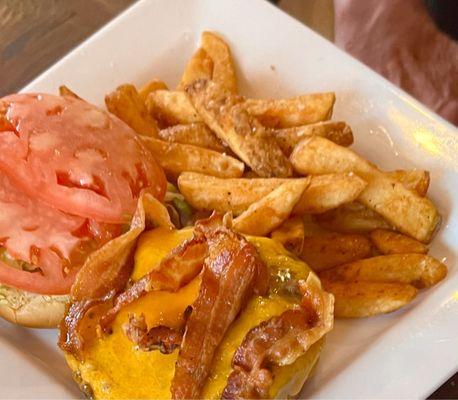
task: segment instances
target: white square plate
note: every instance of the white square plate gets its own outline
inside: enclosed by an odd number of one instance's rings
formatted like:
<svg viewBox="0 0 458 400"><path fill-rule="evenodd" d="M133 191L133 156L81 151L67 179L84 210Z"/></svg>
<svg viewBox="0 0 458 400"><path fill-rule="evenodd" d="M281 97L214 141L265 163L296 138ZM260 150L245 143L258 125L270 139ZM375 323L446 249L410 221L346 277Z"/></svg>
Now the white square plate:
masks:
<svg viewBox="0 0 458 400"><path fill-rule="evenodd" d="M431 249L431 253L449 265L449 276L440 285L420 295L412 305L394 314L360 320L338 321L328 340L315 374L306 385L302 396L321 398L424 398L458 369L458 271L456 267L458 234L458 134L455 128L432 113L410 97L299 23L262 0L146 0L133 6L93 36L29 85L24 90L56 93L59 85L64 83L90 101L101 105L105 93L124 82L142 83L153 77L161 77L172 87L177 83L186 61L195 49L201 32L206 29L214 30L225 36L231 44L238 65L242 93L251 96L285 96L317 91L336 91L337 99L334 118L348 121L355 133L355 149L384 169L423 167L431 172L430 196L443 215L442 227ZM57 332L29 330L0 322L0 398L60 398L81 397L56 345Z"/></svg>

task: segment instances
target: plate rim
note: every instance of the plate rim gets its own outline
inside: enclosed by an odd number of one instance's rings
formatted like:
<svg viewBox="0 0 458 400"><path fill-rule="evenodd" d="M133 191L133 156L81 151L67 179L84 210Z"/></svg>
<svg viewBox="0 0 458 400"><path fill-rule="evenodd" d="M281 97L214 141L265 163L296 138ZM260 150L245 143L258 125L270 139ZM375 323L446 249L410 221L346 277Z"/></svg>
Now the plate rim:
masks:
<svg viewBox="0 0 458 400"><path fill-rule="evenodd" d="M343 57L349 62L353 63L358 70L364 70L371 78L383 83L394 96L401 99L432 122L439 123L448 131L458 130L455 126L421 103L409 94L402 90L358 60L337 47L331 42L321 36L284 11L264 0L252 0L259 7L269 7L276 13L280 13L287 19L289 24L295 24L308 31L312 35L333 45L335 51L339 53L339 57ZM107 23L76 46L66 54L28 83L19 91L26 91L48 75L52 75L53 71L65 63L79 52L86 46L94 41L98 41L98 37L119 24L129 15L136 12L136 9L154 1L151 0L141 0L129 6ZM444 374L444 382L431 384L431 389L426 393L422 393L423 396L430 394L442 385L448 379L456 373L458 368L458 357L455 366L451 371ZM196 0L196 3L206 3L212 0ZM166 1L168 0L154 0L157 2ZM241 3L241 0L231 0L233 1Z"/></svg>

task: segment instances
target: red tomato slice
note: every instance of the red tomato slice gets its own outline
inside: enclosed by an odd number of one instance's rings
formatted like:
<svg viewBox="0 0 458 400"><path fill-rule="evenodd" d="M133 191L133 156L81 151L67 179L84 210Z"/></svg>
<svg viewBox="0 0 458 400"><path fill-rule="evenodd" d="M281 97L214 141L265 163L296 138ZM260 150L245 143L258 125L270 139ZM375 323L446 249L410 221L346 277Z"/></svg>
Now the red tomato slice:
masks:
<svg viewBox="0 0 458 400"><path fill-rule="evenodd" d="M33 199L38 199L64 212L96 220L100 222L117 223L127 222L135 209L136 201L141 190L145 189L161 200L165 194L166 181L162 170L153 157L127 125L116 117L82 100L45 94L17 94L3 98L0 105L0 110L5 111L0 131L0 168L25 192Z"/></svg>
<svg viewBox="0 0 458 400"><path fill-rule="evenodd" d="M24 261L38 270L34 272L23 271L0 261L0 283L36 293L47 294L63 294L68 293L76 272L89 253L119 234L120 226L112 226L100 223L77 216L72 216L47 205L40 201L32 199L15 186L5 174L0 172L0 245L7 250L8 254L16 260Z"/></svg>
<svg viewBox="0 0 458 400"><path fill-rule="evenodd" d="M0 283L30 292L47 295L61 295L69 293L76 275L77 270L73 269L69 273L64 274L61 264L55 259L55 268L44 268L42 267L40 272L30 272L16 269L11 267L5 263L0 262ZM55 256L51 253L49 253L51 257Z"/></svg>

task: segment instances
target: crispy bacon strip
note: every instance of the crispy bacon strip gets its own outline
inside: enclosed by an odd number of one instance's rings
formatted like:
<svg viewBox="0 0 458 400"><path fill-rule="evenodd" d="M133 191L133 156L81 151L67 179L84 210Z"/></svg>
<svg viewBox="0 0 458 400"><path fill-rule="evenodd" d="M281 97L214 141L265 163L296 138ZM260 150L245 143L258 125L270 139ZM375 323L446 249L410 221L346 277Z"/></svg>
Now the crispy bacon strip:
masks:
<svg viewBox="0 0 458 400"><path fill-rule="evenodd" d="M193 278L197 276L201 270L207 253L207 244L205 240L205 236L196 228L194 236L177 247L164 259L161 262L157 268L153 270L137 281L128 289L122 293L115 299L114 306L101 318L100 323L102 331L106 333L110 331L111 325L119 311L124 307L134 302L141 297L152 291L166 290L171 291L176 291L190 282Z"/></svg>
<svg viewBox="0 0 458 400"><path fill-rule="evenodd" d="M127 337L138 346L140 350L147 351L158 350L164 354L169 354L173 352L175 348L179 347L182 341L183 335L182 331L165 326L157 326L148 330L144 315L142 314L138 317L129 314L129 321L123 325L123 329Z"/></svg>
<svg viewBox="0 0 458 400"><path fill-rule="evenodd" d="M148 194L143 194L138 201L137 209L133 217L129 231L107 243L89 256L77 276L71 291L71 302L65 316L60 325L59 346L65 351L73 355L80 360L83 360L83 350L85 338L94 335L93 331L88 332L84 327L84 319L91 309L101 304L110 302L116 294L124 288L130 276L134 263L134 255L135 245L138 237L145 228L147 222L154 226L171 225L170 220L166 218L167 211L160 202Z"/></svg>
<svg viewBox="0 0 458 400"><path fill-rule="evenodd" d="M84 329L83 321L88 312L101 304L111 300L116 292L110 290L104 297L92 299L83 300L70 303L63 320L61 321L58 345L64 351L73 355L79 360L83 360L83 350L85 342L85 338L89 336L88 328Z"/></svg>
<svg viewBox="0 0 458 400"><path fill-rule="evenodd" d="M121 291L128 280L134 265L134 245L137 238L143 229L141 226L137 226L123 235L111 241L90 256L78 274L71 293L71 302L60 325L59 346L65 351L72 354L79 360L83 360L83 349L86 335L91 335L84 330L84 319L89 310L101 304L112 300L117 292Z"/></svg>
<svg viewBox="0 0 458 400"><path fill-rule="evenodd" d="M302 281L301 286L303 297L300 309L286 310L280 315L262 323L248 332L239 348L234 355L232 362L233 369L222 395L222 399L241 399L268 398L270 388L274 379L271 366L277 365L281 366L291 364L333 327L333 297L315 286L309 285Z"/></svg>
<svg viewBox="0 0 458 400"><path fill-rule="evenodd" d="M234 355L232 362L234 370L229 377L227 385L223 393L222 399L236 399L269 398L269 388L273 382L274 378L266 357L266 353L275 342L285 336L290 330L296 327L304 328L308 328L316 317L313 315L308 315L300 310L289 310L278 316L263 322L259 325L249 331Z"/></svg>
<svg viewBox="0 0 458 400"><path fill-rule="evenodd" d="M229 327L252 294L267 289L267 282L260 283L259 280L267 278L266 266L260 259L255 248L243 237L224 227L200 226L207 238L208 246L208 255L205 261L199 295L192 306L192 312L187 322L184 336L175 369L175 373L171 386L172 399L195 399L200 398L200 392L209 372L215 351Z"/></svg>
<svg viewBox="0 0 458 400"><path fill-rule="evenodd" d="M314 310L317 316L316 323L309 329L298 328L292 329L282 339L278 341L268 350L267 355L270 362L280 366L290 365L294 362L310 348L316 342L332 329L334 318L333 314L334 306L334 297L330 294L315 286L306 284L302 281L300 284L303 295L301 306L302 309L310 309Z"/></svg>
<svg viewBox="0 0 458 400"><path fill-rule="evenodd" d="M100 320L100 325L102 332L110 333L111 325L120 310L150 292L159 290L176 291L187 284L195 277L199 274L203 267L205 258L208 252L208 237L210 233L220 228L223 224L223 219L221 215L215 213L211 217L197 222L194 231L193 237L172 250L168 256L153 270L137 281L129 288L118 296L115 300L114 305ZM266 285L268 273L266 269L256 271L259 273L265 273L265 276L260 276L256 279L257 285ZM257 290L260 292L266 291L265 287L257 286Z"/></svg>

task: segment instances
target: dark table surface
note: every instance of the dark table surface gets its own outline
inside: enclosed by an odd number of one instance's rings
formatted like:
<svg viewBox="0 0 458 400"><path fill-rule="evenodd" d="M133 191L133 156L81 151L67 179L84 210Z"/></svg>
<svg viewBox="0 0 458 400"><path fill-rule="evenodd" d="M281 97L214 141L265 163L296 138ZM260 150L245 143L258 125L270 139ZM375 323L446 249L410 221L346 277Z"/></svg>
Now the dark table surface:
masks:
<svg viewBox="0 0 458 400"><path fill-rule="evenodd" d="M18 90L32 79L52 65L59 59L94 32L134 2L136 0L0 0L0 97ZM429 397L432 399L458 399L458 372ZM458 348L449 350L457 352Z"/></svg>

